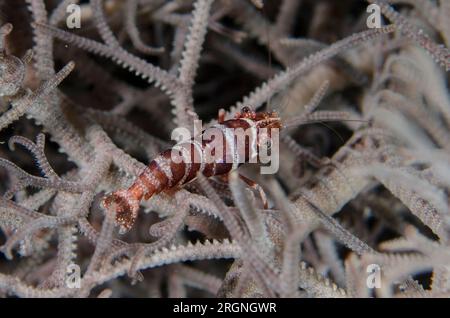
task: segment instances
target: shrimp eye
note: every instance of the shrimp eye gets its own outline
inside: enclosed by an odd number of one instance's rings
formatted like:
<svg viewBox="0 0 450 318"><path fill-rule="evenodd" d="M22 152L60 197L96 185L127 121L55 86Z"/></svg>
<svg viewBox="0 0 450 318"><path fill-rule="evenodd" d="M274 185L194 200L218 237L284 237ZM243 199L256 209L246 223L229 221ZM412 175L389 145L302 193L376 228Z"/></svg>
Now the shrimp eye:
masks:
<svg viewBox="0 0 450 318"><path fill-rule="evenodd" d="M245 106L242 108L242 112L244 113L248 113L252 111L251 110L249 107Z"/></svg>

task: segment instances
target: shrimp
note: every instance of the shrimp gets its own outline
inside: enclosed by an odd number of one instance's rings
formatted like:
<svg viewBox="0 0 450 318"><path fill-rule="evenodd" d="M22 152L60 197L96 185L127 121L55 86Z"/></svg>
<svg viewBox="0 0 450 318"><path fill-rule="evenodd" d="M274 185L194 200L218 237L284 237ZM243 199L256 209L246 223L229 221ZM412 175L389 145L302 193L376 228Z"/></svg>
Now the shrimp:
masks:
<svg viewBox="0 0 450 318"><path fill-rule="evenodd" d="M281 120L276 112L255 112L248 107L244 107L241 111L237 113L233 119L225 120L223 111L219 112L218 123L203 131L204 136L211 135L213 129L217 137L217 131L223 140L221 152L217 152L213 145L214 139L201 138L201 142L197 138L193 138L164 151L149 163L145 170L140 174L129 188L114 192L106 196L103 201L104 207L108 209L113 208L116 212L116 222L120 227L120 231L123 233L131 229L138 215L139 204L143 199L147 200L156 194L179 187L194 180L199 172L207 177L224 176L241 164L250 162L252 158L259 162L259 150L263 147L269 147L271 139L271 130L282 128ZM249 179L241 176L244 182L259 191L265 207L267 207L267 202L264 192L261 187ZM234 132L238 127L247 132L248 139L245 140L245 147L237 144L239 140ZM174 160L174 154L178 155L181 160Z"/></svg>

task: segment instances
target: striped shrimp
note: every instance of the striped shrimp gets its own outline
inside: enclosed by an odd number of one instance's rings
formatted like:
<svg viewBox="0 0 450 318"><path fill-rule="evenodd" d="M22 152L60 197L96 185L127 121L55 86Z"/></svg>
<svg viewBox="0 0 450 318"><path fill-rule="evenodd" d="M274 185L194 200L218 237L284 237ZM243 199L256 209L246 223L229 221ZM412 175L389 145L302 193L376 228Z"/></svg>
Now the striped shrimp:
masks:
<svg viewBox="0 0 450 318"><path fill-rule="evenodd" d="M105 197L103 204L107 209L114 208L116 212L116 222L120 227L122 233L131 229L137 217L139 204L143 199L147 200L156 194L179 187L195 179L198 172L207 177L226 175L242 163L250 162L250 158L259 162L259 149L270 145L272 129L278 129L282 127L281 121L276 112L254 112L248 107L244 107L241 112L236 113L235 118L228 120L224 120L224 112L219 113L218 123L203 131L202 135L208 135L214 129L222 135L224 148L220 155L215 155L215 151L211 145L213 140L198 139L193 138L161 153L156 157L136 179L134 183L127 189L116 191ZM237 127L249 132L244 147L238 145L234 133ZM261 187L245 177L239 176L251 187L259 191L265 207L267 207L267 201ZM182 160L174 160L173 153L178 154ZM266 133L260 133L264 128ZM207 154L213 155L207 158Z"/></svg>

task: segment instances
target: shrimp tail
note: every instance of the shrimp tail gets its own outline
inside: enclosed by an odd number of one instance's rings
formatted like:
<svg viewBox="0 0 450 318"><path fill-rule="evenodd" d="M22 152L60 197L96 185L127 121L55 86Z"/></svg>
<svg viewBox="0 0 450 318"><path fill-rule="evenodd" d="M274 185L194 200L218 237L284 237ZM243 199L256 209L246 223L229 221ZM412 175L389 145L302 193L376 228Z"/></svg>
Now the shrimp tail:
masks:
<svg viewBox="0 0 450 318"><path fill-rule="evenodd" d="M103 206L109 211L115 211L116 214L115 217L116 222L119 226L119 231L121 235L129 231L133 226L137 217L138 213L140 199L134 196L133 193L128 190L120 190L115 192L114 192L104 198L103 202Z"/></svg>

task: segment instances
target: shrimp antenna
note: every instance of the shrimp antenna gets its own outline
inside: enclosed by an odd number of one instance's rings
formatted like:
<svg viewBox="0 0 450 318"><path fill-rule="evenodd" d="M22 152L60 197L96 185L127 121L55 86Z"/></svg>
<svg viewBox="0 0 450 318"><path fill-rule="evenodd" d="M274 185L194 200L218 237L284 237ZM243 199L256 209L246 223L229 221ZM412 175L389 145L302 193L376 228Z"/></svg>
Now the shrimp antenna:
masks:
<svg viewBox="0 0 450 318"><path fill-rule="evenodd" d="M297 116L286 121L283 125L284 128L290 128L295 126L313 123L335 122L337 121L358 122L362 122L367 123L370 121L357 118L351 118L351 114L347 112L337 111L317 111L312 113L303 115Z"/></svg>
<svg viewBox="0 0 450 318"><path fill-rule="evenodd" d="M343 143L345 143L345 141L341 134L335 129L329 125L323 122L320 122L318 123L324 126L334 133L341 141Z"/></svg>

